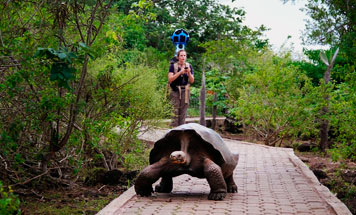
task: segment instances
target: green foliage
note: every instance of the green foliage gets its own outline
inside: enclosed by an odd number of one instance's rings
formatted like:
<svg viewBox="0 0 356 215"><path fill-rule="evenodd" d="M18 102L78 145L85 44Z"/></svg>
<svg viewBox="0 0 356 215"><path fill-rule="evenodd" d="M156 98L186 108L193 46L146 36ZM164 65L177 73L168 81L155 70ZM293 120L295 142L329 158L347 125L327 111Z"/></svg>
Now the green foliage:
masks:
<svg viewBox="0 0 356 215"><path fill-rule="evenodd" d="M227 91L226 90L225 84L228 78L225 74L221 74L217 69L213 69L211 70L206 72L206 80L207 100L207 106L211 106L209 107L215 106L221 109L223 109L227 107L226 100ZM217 101L214 101L214 97L215 93L217 96Z"/></svg>
<svg viewBox="0 0 356 215"><path fill-rule="evenodd" d="M221 109L230 107L229 102L234 103L235 100L238 99L239 95L236 89L240 87L241 78L243 74L251 70L251 62L256 55L258 55L257 49L251 44L251 40L246 39L237 41L230 39L224 39L220 40L207 42L201 45L206 51L203 55L204 63L204 69L208 71L206 72L207 98L207 105L212 105L213 101L214 93L217 93L218 97L218 101L216 103Z"/></svg>
<svg viewBox="0 0 356 215"><path fill-rule="evenodd" d="M170 112L170 105L166 103L157 78L161 70L158 65L167 60L165 56L148 59L149 55L156 56L157 50L142 52L146 48L142 21L136 23L137 17L128 17L115 13L115 9L105 5L110 1L73 2L66 1L59 5L41 1L23 1L4 5L6 13L0 14L1 39L0 50L4 58L0 59L2 66L2 75L0 79L0 147L3 149L0 154L4 160L0 165L7 164L10 170L0 178L13 178L15 184L26 182L25 186L35 186L43 182L51 183L41 179L53 176L44 174L34 180L28 180L52 168L59 172L64 171L68 180L81 175L84 168L100 166L110 169L116 168L120 165L125 165L129 168L137 168L146 161L141 160L144 146L137 140L138 130L144 126L148 128ZM137 6L144 10L148 7L143 1ZM130 41L131 35L140 34L137 39ZM144 13L138 14L140 19L144 19ZM61 169L54 167L61 161ZM55 178L55 182L64 178ZM131 156L126 160L125 155ZM14 176L20 174L21 178Z"/></svg>
<svg viewBox="0 0 356 215"><path fill-rule="evenodd" d="M36 52L34 57L44 57L44 56L48 59L52 60L53 62L51 66L50 81L57 81L59 87L64 87L68 89L70 89L69 82L69 80L73 80L75 76L76 69L71 66L73 58L77 58L77 55L73 52L69 52L67 48L66 49L65 47L58 50L55 50L51 48L38 48L37 52Z"/></svg>
<svg viewBox="0 0 356 215"><path fill-rule="evenodd" d="M340 47L340 52L345 54L344 58L347 64L355 65L356 53L356 47L355 38L356 33L355 22L355 13L356 1L351 1L347 2L339 1L309 0L306 6L305 10L310 17L307 23L305 43L328 45L332 47ZM355 71L344 68L344 74Z"/></svg>
<svg viewBox="0 0 356 215"><path fill-rule="evenodd" d="M83 115L81 124L84 125L83 130L76 132L76 137L80 137L84 131L87 143L90 147L103 152L109 151L112 153L104 155L104 159L110 160L111 158L115 158L113 163L109 164L109 168L115 168L119 162L129 169L141 167L146 163L146 158L142 156L145 148L137 138L139 128L157 123L164 116L169 115L171 105L164 100L164 93L158 88L155 70L147 67L139 66L130 66L129 61L126 65L126 69L118 69L114 67L119 59L114 60L112 54L105 57L99 58L90 65L89 78L85 89L85 93L88 99L82 110ZM75 138L70 142L77 142L79 147L81 144L81 138Z"/></svg>
<svg viewBox="0 0 356 215"><path fill-rule="evenodd" d="M5 188L0 180L0 214L13 214L13 215L17 214L21 214L20 205L20 201L16 195L12 193L14 192L13 191L10 186L8 189L5 189Z"/></svg>
<svg viewBox="0 0 356 215"><path fill-rule="evenodd" d="M320 79L322 79L326 69L326 67L320 60L320 50L309 50L304 52L308 57L308 59L312 62L308 62L302 61L292 62L292 64L297 66L311 79L314 86L318 86L320 82Z"/></svg>
<svg viewBox="0 0 356 215"><path fill-rule="evenodd" d="M336 144L333 146L334 148L329 149L329 153L331 154L331 157L334 162L347 159L354 161L356 160L356 152L355 154L356 148L356 142L352 142L350 143L346 142L342 142L337 144Z"/></svg>
<svg viewBox="0 0 356 215"><path fill-rule="evenodd" d="M330 150L334 159L334 160L347 159L356 160L356 102L355 95L356 97L356 92L355 88L351 85L345 83L338 86L334 93L335 100L331 103L330 107L332 112L331 118L331 130L333 133L334 138L337 143L333 146L335 147Z"/></svg>
<svg viewBox="0 0 356 215"><path fill-rule="evenodd" d="M256 60L256 70L244 76L244 81L238 89L240 97L236 102L236 106L231 111L237 119L257 137L263 140L267 145L275 145L279 140L296 137L307 134L315 134L315 126L313 114L314 109L310 101L311 100L310 93L313 89L310 85L309 80L294 67L290 65L288 57L282 58L265 54Z"/></svg>

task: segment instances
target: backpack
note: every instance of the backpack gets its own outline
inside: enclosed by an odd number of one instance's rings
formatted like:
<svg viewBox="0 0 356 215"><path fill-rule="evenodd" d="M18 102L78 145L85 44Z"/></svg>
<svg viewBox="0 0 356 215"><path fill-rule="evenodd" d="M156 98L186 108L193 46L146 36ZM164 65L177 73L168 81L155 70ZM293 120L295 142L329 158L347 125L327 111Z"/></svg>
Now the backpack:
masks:
<svg viewBox="0 0 356 215"><path fill-rule="evenodd" d="M178 62L177 62L175 63L174 64L174 73L172 74L176 74L178 71ZM185 65L185 67L190 67L190 64L186 62Z"/></svg>

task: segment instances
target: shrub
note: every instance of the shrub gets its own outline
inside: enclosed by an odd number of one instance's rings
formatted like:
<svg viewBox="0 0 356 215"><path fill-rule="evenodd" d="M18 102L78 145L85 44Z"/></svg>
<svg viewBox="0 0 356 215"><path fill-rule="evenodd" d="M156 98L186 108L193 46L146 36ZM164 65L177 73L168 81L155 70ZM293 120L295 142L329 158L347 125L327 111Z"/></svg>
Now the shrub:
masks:
<svg viewBox="0 0 356 215"><path fill-rule="evenodd" d="M313 91L309 79L299 71L297 67L290 65L288 57L280 57L272 56L267 53L256 60L256 65L254 71L244 75L244 81L237 90L240 96L235 103L235 105L231 112L244 126L246 130L269 145L276 145L277 142L306 134L315 133L314 113L315 109L310 101L315 98L310 98Z"/></svg>
<svg viewBox="0 0 356 215"><path fill-rule="evenodd" d="M333 100L330 105L331 109L331 129L335 144L333 146L330 150L333 160L350 159L356 162L356 105L355 90L353 90L351 85L345 84L339 84L334 92Z"/></svg>

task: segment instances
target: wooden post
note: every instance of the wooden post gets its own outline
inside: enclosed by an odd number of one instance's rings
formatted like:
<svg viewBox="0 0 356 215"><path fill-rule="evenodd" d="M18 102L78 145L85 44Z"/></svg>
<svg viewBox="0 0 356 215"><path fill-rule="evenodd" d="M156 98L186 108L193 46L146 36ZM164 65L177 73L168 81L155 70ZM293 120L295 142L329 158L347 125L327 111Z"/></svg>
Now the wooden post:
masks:
<svg viewBox="0 0 356 215"><path fill-rule="evenodd" d="M212 120L212 129L215 129L216 125L217 110L217 106L216 103L218 99L217 97L217 93L215 91L214 93L213 104L212 115L213 119Z"/></svg>
<svg viewBox="0 0 356 215"><path fill-rule="evenodd" d="M203 70L202 75L202 81L200 95L200 124L204 126L206 126L205 112L206 100L206 96L205 79L205 73Z"/></svg>

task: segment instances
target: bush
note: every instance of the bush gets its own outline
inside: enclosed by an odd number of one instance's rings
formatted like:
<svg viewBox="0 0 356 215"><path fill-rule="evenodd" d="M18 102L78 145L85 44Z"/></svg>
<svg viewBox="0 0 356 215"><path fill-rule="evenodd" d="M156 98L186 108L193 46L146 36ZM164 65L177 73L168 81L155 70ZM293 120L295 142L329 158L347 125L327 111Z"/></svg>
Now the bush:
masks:
<svg viewBox="0 0 356 215"><path fill-rule="evenodd" d="M45 175L52 178L51 182L55 182L58 175L62 174L69 180L80 175L84 169L96 166L108 169L113 169L125 164L128 168L134 168L132 156L125 162L125 155L142 155L143 147L137 138L138 130L152 126L170 113L170 105L165 101L163 90L159 88L156 68L140 65L133 65L129 60L124 66L118 67L121 58L120 53L108 53L104 57L96 59L89 64L88 71L76 112L75 125L69 137L68 143L60 147L56 144L65 134L69 118L68 114L75 99L72 91L57 87L41 71L41 65L35 72L15 71L8 71L0 79L0 94L3 98L0 103L0 145L2 150L0 154L8 164L9 174L16 173L22 175L21 179L14 183L20 183L36 176L44 170L38 164L44 162L49 151L54 151L53 156L48 164L47 168L55 168L57 162L61 162L61 169L51 170L51 175ZM25 185L33 186L45 177L39 177ZM6 174L0 175L0 179L6 178ZM140 161L141 166L145 161ZM35 83L35 89L31 89ZM61 177L61 181L67 182Z"/></svg>
<svg viewBox="0 0 356 215"><path fill-rule="evenodd" d="M331 129L335 144L333 146L330 150L333 160L352 159L350 160L356 161L356 97L356 93L350 85L344 84L339 84L333 94L333 99L330 105L331 113Z"/></svg>
<svg viewBox="0 0 356 215"><path fill-rule="evenodd" d="M107 56L94 62L89 74L89 79L86 86L86 92L88 99L85 107L83 107L80 124L84 126L82 131L76 131L72 143L76 142L76 148L80 147L84 137L87 147L99 153L97 161L101 160L106 168L111 169L116 169L118 165L122 165L128 169L138 169L147 164L141 154L144 154L145 148L137 137L140 128L147 128L156 124L161 119L170 114L170 104L164 98L164 93L159 89L155 71L154 69L140 65L131 66L128 62L124 68L118 69L114 66L116 61ZM78 168L83 164L79 161L77 164Z"/></svg>
<svg viewBox="0 0 356 215"><path fill-rule="evenodd" d="M309 79L299 71L297 67L290 65L288 57L280 57L272 56L267 53L256 60L256 65L254 71L246 74L242 82L237 90L240 96L236 102L234 107L230 112L239 120L246 130L259 139L263 141L268 145L276 145L278 141L283 141L283 139L291 139L306 134L316 133L314 119L314 113L315 109L310 101L316 97L310 98L313 91Z"/></svg>

